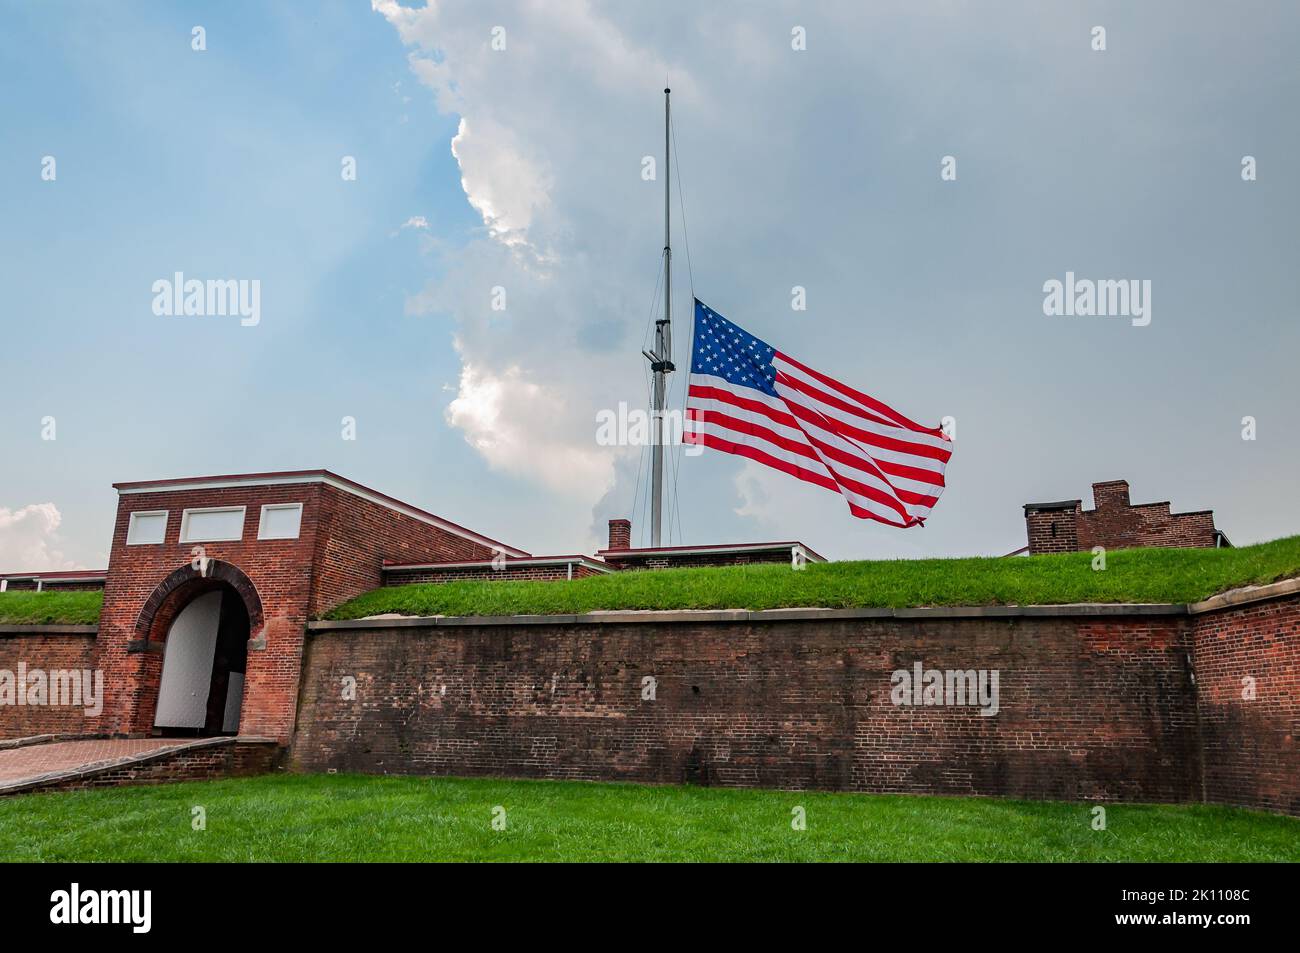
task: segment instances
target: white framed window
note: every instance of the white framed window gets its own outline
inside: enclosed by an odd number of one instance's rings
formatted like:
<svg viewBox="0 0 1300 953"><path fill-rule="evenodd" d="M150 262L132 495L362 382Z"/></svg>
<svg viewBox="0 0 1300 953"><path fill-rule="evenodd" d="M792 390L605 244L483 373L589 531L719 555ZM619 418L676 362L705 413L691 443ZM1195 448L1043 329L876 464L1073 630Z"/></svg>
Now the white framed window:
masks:
<svg viewBox="0 0 1300 953"><path fill-rule="evenodd" d="M180 538L181 543L194 542L238 541L242 538L246 507L242 506L228 506L187 509L183 511Z"/></svg>
<svg viewBox="0 0 1300 953"><path fill-rule="evenodd" d="M303 505L300 501L293 503L267 504L261 507L258 535L258 540L297 539L299 536Z"/></svg>
<svg viewBox="0 0 1300 953"><path fill-rule="evenodd" d="M167 510L155 510L153 511L135 511L130 514L126 544L133 545L159 544L164 542L169 514Z"/></svg>

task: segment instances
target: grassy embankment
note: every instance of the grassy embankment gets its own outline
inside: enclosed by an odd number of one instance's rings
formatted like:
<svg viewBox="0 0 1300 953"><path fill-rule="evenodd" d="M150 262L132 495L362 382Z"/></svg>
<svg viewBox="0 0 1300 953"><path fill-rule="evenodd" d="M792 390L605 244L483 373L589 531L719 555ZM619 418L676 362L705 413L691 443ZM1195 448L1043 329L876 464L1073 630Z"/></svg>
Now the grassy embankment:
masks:
<svg viewBox="0 0 1300 953"><path fill-rule="evenodd" d="M1105 571L1094 571L1091 552L1023 558L978 558L812 563L799 572L783 565L770 565L626 572L560 582L509 581L414 585L376 589L327 612L328 619L352 619L386 613L418 616L453 615L567 614L606 610L820 607L895 607L1102 602L1189 603L1229 589L1300 576L1300 535L1237 549L1134 549L1108 552Z"/></svg>

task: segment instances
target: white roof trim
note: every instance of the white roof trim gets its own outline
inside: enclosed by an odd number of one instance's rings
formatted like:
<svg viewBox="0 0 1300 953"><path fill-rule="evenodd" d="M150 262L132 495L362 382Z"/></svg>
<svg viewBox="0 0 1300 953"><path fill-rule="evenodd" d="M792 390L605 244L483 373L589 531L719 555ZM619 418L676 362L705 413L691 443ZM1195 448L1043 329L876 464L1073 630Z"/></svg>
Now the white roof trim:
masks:
<svg viewBox="0 0 1300 953"><path fill-rule="evenodd" d="M505 571L512 567L523 566L566 565L582 565L603 573L609 573L614 571L611 567L601 562L584 557L524 557L507 559L500 571ZM479 561L458 561L412 564L393 564L382 566L383 572L397 572L471 568L484 568L493 567L493 561L489 560Z"/></svg>
<svg viewBox="0 0 1300 953"><path fill-rule="evenodd" d="M437 527L455 535L503 552L510 556L522 557L527 555L524 551L506 545L394 500L382 497L348 481L326 474L308 474L262 477L241 477L206 479L179 482L163 481L119 488L119 494L149 494L210 489L311 484L324 484L417 520Z"/></svg>
<svg viewBox="0 0 1300 953"><path fill-rule="evenodd" d="M788 551L797 547L803 549L808 560L815 562L826 562L825 558L809 550L804 544L796 542L786 543L764 543L685 548L672 547L623 549L617 550L606 549L599 551L609 559L615 561L645 556L702 555L784 550Z"/></svg>

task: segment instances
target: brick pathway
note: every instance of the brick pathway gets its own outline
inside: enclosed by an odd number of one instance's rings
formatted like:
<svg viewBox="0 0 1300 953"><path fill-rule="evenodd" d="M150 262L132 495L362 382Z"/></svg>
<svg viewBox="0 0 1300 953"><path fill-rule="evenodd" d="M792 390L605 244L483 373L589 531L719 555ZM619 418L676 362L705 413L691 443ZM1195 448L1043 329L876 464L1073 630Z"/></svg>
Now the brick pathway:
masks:
<svg viewBox="0 0 1300 953"><path fill-rule="evenodd" d="M155 738L151 739L112 739L54 742L0 750L0 785L48 774L172 747L195 739L177 739Z"/></svg>

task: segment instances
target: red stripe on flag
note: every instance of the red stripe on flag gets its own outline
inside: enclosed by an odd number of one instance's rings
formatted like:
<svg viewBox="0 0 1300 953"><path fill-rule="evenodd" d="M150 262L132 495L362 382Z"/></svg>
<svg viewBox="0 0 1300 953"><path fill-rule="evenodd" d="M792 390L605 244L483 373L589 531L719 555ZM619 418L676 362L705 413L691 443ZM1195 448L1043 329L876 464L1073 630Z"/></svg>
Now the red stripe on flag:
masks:
<svg viewBox="0 0 1300 953"><path fill-rule="evenodd" d="M799 424L792 415L780 411L761 401L744 397L732 391L710 386L691 384L688 391L688 398L693 397L718 400L766 416L776 422L798 430Z"/></svg>
<svg viewBox="0 0 1300 953"><path fill-rule="evenodd" d="M830 418L807 406L787 398L783 401L795 416L825 430L849 437L857 441L905 454L937 460L944 464L950 457L952 452L928 446L911 443L906 441L871 433L849 425L837 419Z"/></svg>
<svg viewBox="0 0 1300 953"><path fill-rule="evenodd" d="M780 470L807 482L838 493L840 489L832 479L779 459L753 446L731 442L710 433L687 434L690 439L685 442L710 447L734 454L747 457L772 468Z"/></svg>
<svg viewBox="0 0 1300 953"><path fill-rule="evenodd" d="M748 435L772 444L782 449L818 461L818 455L808 443L791 439L753 422L739 419L718 411L687 407L686 419L716 424L730 431Z"/></svg>
<svg viewBox="0 0 1300 953"><path fill-rule="evenodd" d="M915 422L881 402L834 379L812 369L782 352L777 352L775 357L792 365L816 380L838 391L842 394L858 402L867 408L885 416L906 428L936 436L943 436L941 428L927 428Z"/></svg>
<svg viewBox="0 0 1300 953"><path fill-rule="evenodd" d="M937 502L938 496L925 495L904 488L896 487L881 470L877 461L856 456L827 443L808 433L808 439L816 448L820 455L843 465L872 473L890 487L890 491L903 503L931 507ZM861 491L863 495L871 495Z"/></svg>

